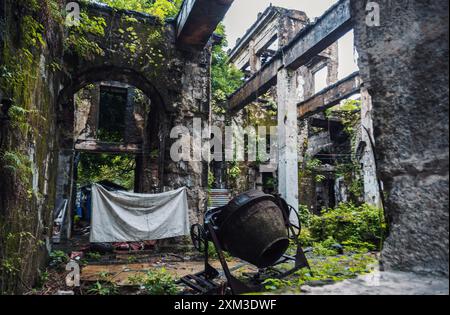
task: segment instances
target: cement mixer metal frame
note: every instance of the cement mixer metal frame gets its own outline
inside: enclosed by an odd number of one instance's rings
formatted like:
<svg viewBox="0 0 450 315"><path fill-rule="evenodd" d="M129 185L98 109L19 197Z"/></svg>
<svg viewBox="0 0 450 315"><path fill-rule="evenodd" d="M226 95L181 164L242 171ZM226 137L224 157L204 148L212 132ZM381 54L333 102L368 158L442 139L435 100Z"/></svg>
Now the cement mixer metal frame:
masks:
<svg viewBox="0 0 450 315"><path fill-rule="evenodd" d="M211 217L205 218L205 222L203 226L199 224L191 226L191 237L195 248L204 254L205 270L195 275L190 275L182 278L179 282L184 284L201 294L226 294L228 288L233 295L259 291L262 287L261 282L257 285L249 285L245 283L233 276L226 260L216 231L217 227ZM308 261L299 241L298 237L301 231L301 225L299 220L298 226L292 223L290 219L291 213L295 213L298 219L298 212L291 206L279 195L272 195L276 198L276 202L282 211L285 224L288 231L289 238L296 244L296 253L295 257L284 254L276 263L264 269L273 271L279 274L273 278L281 279L290 275L303 268L310 268ZM220 274L209 262L209 258L208 244L210 240L213 243L219 258L225 276L227 280L225 287L217 285L213 280L217 278ZM279 265L290 261L294 261L294 268L283 272L273 268ZM207 233L210 237L208 240Z"/></svg>

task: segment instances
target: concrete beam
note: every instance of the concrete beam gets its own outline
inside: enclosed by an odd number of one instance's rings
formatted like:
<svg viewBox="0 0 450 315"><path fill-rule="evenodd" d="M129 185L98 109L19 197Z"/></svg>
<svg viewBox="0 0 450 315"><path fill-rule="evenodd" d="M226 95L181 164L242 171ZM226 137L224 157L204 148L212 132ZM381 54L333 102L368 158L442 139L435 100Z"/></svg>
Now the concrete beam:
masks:
<svg viewBox="0 0 450 315"><path fill-rule="evenodd" d="M331 8L313 24L302 30L295 38L273 57L273 59L267 64L238 90L229 97L229 110L232 112L241 109L265 92L276 83L276 77L280 69L284 67L292 70L296 70L303 65L307 64L309 60L335 42L347 32L352 29L352 21L350 7L350 0L341 0Z"/></svg>
<svg viewBox="0 0 450 315"><path fill-rule="evenodd" d="M279 70L283 68L283 64L281 58L275 58L271 62L267 64L258 72L252 77L238 90L234 94L230 96L228 106L228 110L230 114L235 113L243 108L251 102L256 100L268 90L272 86L276 84L277 80L277 74Z"/></svg>
<svg viewBox="0 0 450 315"><path fill-rule="evenodd" d="M330 86L308 99L298 104L298 115L299 119L303 119L315 114L319 113L338 104L343 100L361 91L361 80L358 71L349 76Z"/></svg>
<svg viewBox="0 0 450 315"><path fill-rule="evenodd" d="M122 144L108 143L97 141L91 140L93 141L80 141L75 144L75 150L80 152L101 153L120 153L137 154L141 154L142 152L141 146L136 144Z"/></svg>
<svg viewBox="0 0 450 315"><path fill-rule="evenodd" d="M234 0L185 0L177 19L177 45L183 48L203 49L208 42L211 36L216 29L218 25L223 19L225 15L231 6Z"/></svg>
<svg viewBox="0 0 450 315"><path fill-rule="evenodd" d="M324 13L315 23L304 29L284 48L284 61L285 67L296 70L301 66L306 64L310 59L321 52L352 29L352 17L351 13L350 0L341 0Z"/></svg>

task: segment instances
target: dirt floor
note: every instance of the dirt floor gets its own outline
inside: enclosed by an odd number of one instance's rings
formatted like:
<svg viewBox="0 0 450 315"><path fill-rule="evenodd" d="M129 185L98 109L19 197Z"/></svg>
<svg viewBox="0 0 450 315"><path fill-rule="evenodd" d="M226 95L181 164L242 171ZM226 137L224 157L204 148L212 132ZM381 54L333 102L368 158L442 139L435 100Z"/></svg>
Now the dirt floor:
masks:
<svg viewBox="0 0 450 315"><path fill-rule="evenodd" d="M74 236L69 242L58 244L54 247L54 252L58 252L64 256L61 263L55 263L51 261L41 285L29 293L40 295L69 294L89 294L91 287L107 282L109 286L113 286L115 291L121 294L139 294L139 290L133 280L139 277L144 277L150 272L161 272L168 275L178 284L180 294L197 294L188 287L178 281L185 276L197 274L205 270L205 264L203 256L192 247L166 247L158 245L153 248L141 250L113 250L101 253L89 243L89 232ZM80 267L80 275L81 287L74 289L66 286L65 278L68 273L65 268L66 264L69 259L76 261ZM239 259L227 257L227 263L234 276L241 277L245 274L257 273L257 268ZM220 276L214 280L218 287L223 286L226 280L219 259L210 258L209 263L219 272ZM105 295L109 293L104 290Z"/></svg>
<svg viewBox="0 0 450 315"><path fill-rule="evenodd" d="M147 262L143 263L107 264L89 264L81 269L81 281L93 282L102 280L102 275L107 274L110 280L121 286L126 286L131 284L129 279L137 275L142 275L148 272L158 269L163 269L177 280L185 276L199 273L204 270L204 264L203 260L196 259L192 260L188 260L180 259L170 254L164 254L162 255L150 256L146 258ZM237 274L250 271L248 264L236 259L228 260L229 267ZM219 260L213 260L210 264L220 272L223 272ZM134 257L133 254L127 257Z"/></svg>

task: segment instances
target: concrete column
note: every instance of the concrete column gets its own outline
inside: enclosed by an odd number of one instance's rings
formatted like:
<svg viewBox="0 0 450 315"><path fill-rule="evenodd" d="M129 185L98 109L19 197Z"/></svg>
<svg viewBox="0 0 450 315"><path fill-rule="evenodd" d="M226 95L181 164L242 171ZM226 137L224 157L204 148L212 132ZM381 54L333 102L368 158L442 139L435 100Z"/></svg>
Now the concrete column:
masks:
<svg viewBox="0 0 450 315"><path fill-rule="evenodd" d="M258 56L255 48L255 44L254 41L251 41L249 45L249 52L250 58L249 56L250 70L252 74L253 74L257 72L261 69L261 61L260 56Z"/></svg>
<svg viewBox="0 0 450 315"><path fill-rule="evenodd" d="M74 153L71 149L64 150L64 149L60 151L58 159L58 175L56 185L56 205L62 204L63 200L68 200L68 208L66 214L65 220L62 229L61 236L62 240L71 238L72 222L72 215L74 200L73 195L74 191L74 166L73 168L74 160Z"/></svg>
<svg viewBox="0 0 450 315"><path fill-rule="evenodd" d="M328 50L329 57L327 65L328 70L327 83L329 85L331 85L337 82L339 78L339 47L338 42L334 42L327 50Z"/></svg>
<svg viewBox="0 0 450 315"><path fill-rule="evenodd" d="M278 140L279 160L278 168L279 174L278 187L278 191L287 202L298 211L298 151L297 153L298 141L297 110L298 96L298 86L297 73L294 71L283 69L278 74L277 92L278 100Z"/></svg>
<svg viewBox="0 0 450 315"><path fill-rule="evenodd" d="M371 138L374 142L372 114L372 100L368 91L365 88L361 90L361 99L362 103L361 108L361 140L366 143L366 145L363 152L361 161L363 165L364 193L364 199L366 203L382 208L382 205L377 178L376 162L375 161L373 149L371 145Z"/></svg>
<svg viewBox="0 0 450 315"><path fill-rule="evenodd" d="M354 21L355 45L358 50L360 73L365 86L372 96L374 133L376 141L378 172L383 182L386 195L386 210L390 231L382 252L382 267L386 270L392 269L449 275L449 107L448 80L449 76L448 21L449 1L408 1L408 6L402 1L379 0L381 20L380 26L368 26L366 2L352 0L352 16Z"/></svg>

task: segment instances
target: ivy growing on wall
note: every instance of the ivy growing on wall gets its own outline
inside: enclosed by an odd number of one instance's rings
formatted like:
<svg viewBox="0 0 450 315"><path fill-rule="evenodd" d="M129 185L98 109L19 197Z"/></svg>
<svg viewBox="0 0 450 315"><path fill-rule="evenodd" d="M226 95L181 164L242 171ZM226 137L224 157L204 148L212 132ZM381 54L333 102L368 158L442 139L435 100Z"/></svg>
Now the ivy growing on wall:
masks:
<svg viewBox="0 0 450 315"><path fill-rule="evenodd" d="M103 49L94 41L89 40L88 37L90 35L102 37L105 35L106 20L101 17L91 17L85 12L81 12L80 17L80 23L72 26L69 29L69 33L65 41L65 49L74 52L78 55L88 60L93 59L97 55L104 55Z"/></svg>
<svg viewBox="0 0 450 315"><path fill-rule="evenodd" d="M229 58L226 49L227 45L226 32L224 25L220 23L215 33L223 38L221 42L213 47L212 56L211 76L212 98L212 110L217 114L224 114L225 111L222 105L226 100L227 96L232 93L242 85L244 76L242 72L229 62Z"/></svg>
<svg viewBox="0 0 450 315"><path fill-rule="evenodd" d="M129 10L146 13L158 17L162 21L167 18L173 17L177 15L182 4L183 0L119 0L102 0L100 1L116 9Z"/></svg>
<svg viewBox="0 0 450 315"><path fill-rule="evenodd" d="M27 284L33 275L38 249L43 249L42 230L48 227L46 205L42 205L43 197L33 186L33 177L32 156L28 143L32 141L47 143L45 130L49 126L45 126L50 104L48 90L41 87L49 62L45 57L51 57L54 52L50 47L58 45L50 41L56 33L54 26L63 21L59 0L17 0L4 3L5 14L1 30L2 45L0 53L0 86L3 96L12 100L12 104L7 113L9 119L6 123L7 139L0 151L0 171L4 190L12 194L11 199L4 201L7 207L0 218L0 293L14 293ZM45 151L45 147L33 151L37 164L43 163ZM37 211L41 214L39 224L37 220ZM57 68L55 60L52 68Z"/></svg>
<svg viewBox="0 0 450 315"><path fill-rule="evenodd" d="M349 161L338 163L336 167L336 176L343 178L349 191L351 199L357 202L363 195L363 185L361 165L355 155L357 149L358 139L361 121L361 101L349 99L341 104L326 111L326 116L337 118L341 121L344 126L344 130L350 138L352 155Z"/></svg>

